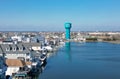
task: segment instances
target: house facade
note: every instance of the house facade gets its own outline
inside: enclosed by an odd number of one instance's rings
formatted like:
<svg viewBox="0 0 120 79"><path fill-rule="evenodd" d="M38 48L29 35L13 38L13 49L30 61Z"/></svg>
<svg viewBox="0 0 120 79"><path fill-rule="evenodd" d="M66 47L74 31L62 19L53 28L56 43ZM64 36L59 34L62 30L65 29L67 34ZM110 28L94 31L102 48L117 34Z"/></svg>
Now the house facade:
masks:
<svg viewBox="0 0 120 79"><path fill-rule="evenodd" d="M16 59L6 59L6 64L8 67L6 72L6 76L7 75L11 76L19 71L24 69L26 67L26 63L22 60Z"/></svg>
<svg viewBox="0 0 120 79"><path fill-rule="evenodd" d="M0 55L3 56L3 54L5 58L10 59L20 59L25 61L32 60L33 57L32 52L27 48L29 47L27 47L22 44L11 44L13 45L5 44L1 44L0 47Z"/></svg>

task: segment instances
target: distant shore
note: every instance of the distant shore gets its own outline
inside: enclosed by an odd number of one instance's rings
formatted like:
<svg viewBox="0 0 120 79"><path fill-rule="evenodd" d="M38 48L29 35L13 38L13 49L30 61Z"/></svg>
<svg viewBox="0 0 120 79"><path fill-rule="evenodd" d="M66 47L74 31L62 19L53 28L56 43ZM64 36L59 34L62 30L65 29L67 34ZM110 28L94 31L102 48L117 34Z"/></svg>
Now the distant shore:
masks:
<svg viewBox="0 0 120 79"><path fill-rule="evenodd" d="M120 40L116 40L118 41L84 41L85 42L104 42L116 44L120 44ZM69 41L70 42L84 42L82 41ZM65 41L65 42L69 42L67 41Z"/></svg>
<svg viewBox="0 0 120 79"><path fill-rule="evenodd" d="M116 44L120 44L120 40L116 40L118 41L107 41L105 42Z"/></svg>
<svg viewBox="0 0 120 79"><path fill-rule="evenodd" d="M116 44L120 44L120 40L116 40L118 41L85 41L88 42L104 42Z"/></svg>

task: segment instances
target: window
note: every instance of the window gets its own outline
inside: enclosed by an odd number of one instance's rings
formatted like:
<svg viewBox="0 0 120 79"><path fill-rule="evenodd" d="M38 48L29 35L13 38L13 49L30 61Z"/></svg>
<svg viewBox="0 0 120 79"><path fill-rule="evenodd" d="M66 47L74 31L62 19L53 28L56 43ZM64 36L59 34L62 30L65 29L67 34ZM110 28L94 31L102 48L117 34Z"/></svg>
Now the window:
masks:
<svg viewBox="0 0 120 79"><path fill-rule="evenodd" d="M14 46L13 51L16 51L16 48Z"/></svg>
<svg viewBox="0 0 120 79"><path fill-rule="evenodd" d="M6 48L6 51L10 51L10 49L8 48Z"/></svg>
<svg viewBox="0 0 120 79"><path fill-rule="evenodd" d="M18 49L21 51L23 51L23 48L21 47Z"/></svg>

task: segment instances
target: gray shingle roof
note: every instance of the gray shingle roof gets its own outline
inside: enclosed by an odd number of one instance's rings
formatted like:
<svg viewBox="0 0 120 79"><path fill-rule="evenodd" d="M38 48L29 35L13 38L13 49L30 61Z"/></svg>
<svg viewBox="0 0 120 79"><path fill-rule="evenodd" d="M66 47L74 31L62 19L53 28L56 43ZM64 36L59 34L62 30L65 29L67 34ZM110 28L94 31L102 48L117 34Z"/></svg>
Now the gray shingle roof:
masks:
<svg viewBox="0 0 120 79"><path fill-rule="evenodd" d="M2 52L1 50L0 52L9 53L15 54L18 53L29 53L30 52L28 48L22 45L14 45L16 44L9 45L5 44L5 46L4 44L0 45L1 47ZM21 50L20 51L21 48L25 48ZM19 50L19 48L20 48L20 49Z"/></svg>
<svg viewBox="0 0 120 79"><path fill-rule="evenodd" d="M1 44L0 47L0 53L9 53L13 54L20 53L29 53L30 52L29 48L33 46L40 46L40 43L22 43L18 44L10 44L12 45L6 44Z"/></svg>

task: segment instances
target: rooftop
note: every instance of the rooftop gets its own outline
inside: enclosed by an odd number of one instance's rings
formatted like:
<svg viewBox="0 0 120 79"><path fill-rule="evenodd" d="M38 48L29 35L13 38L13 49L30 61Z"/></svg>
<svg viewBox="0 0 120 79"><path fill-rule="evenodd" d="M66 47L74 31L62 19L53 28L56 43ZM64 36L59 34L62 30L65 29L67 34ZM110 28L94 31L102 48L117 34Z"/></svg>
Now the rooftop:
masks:
<svg viewBox="0 0 120 79"><path fill-rule="evenodd" d="M13 44L10 45L6 44L1 44L0 47L0 53L13 53L11 54L18 53L29 53L30 52L28 48L25 46L21 44L15 44L17 45Z"/></svg>
<svg viewBox="0 0 120 79"><path fill-rule="evenodd" d="M6 62L7 66L13 66L18 67L22 67L26 66L26 65L25 61L17 59L6 59Z"/></svg>

